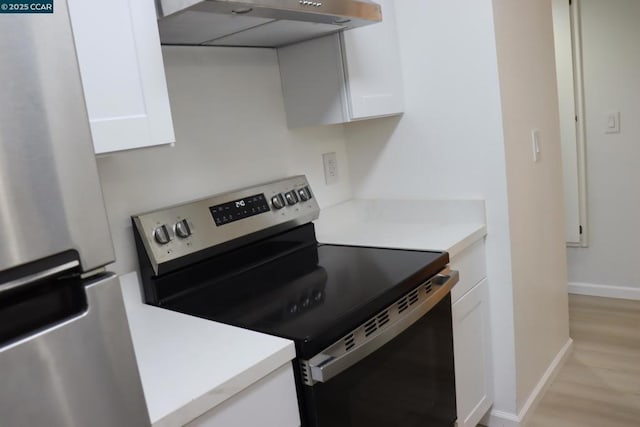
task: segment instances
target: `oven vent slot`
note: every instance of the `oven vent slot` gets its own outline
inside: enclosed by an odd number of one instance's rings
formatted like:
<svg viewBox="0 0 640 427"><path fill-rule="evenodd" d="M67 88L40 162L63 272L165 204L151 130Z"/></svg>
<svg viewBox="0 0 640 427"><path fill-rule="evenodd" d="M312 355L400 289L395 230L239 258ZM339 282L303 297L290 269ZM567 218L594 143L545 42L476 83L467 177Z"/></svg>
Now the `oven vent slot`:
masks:
<svg viewBox="0 0 640 427"><path fill-rule="evenodd" d="M376 319L374 318L367 322L364 326L365 337L367 337L377 330L378 328Z"/></svg>
<svg viewBox="0 0 640 427"><path fill-rule="evenodd" d="M389 322L389 314L388 310L385 310L377 316L378 326L381 327L385 325L385 324Z"/></svg>
<svg viewBox="0 0 640 427"><path fill-rule="evenodd" d="M369 336L373 333L380 328L382 328L385 324L389 322L390 318L389 312L388 310L384 310L375 317L371 319L364 325L364 329L365 337Z"/></svg>
<svg viewBox="0 0 640 427"><path fill-rule="evenodd" d="M397 302L397 305L398 313L401 313L405 311L409 306L408 300L407 296L403 297Z"/></svg>
<svg viewBox="0 0 640 427"><path fill-rule="evenodd" d="M302 380L305 385L312 386L317 382L312 379L309 363L309 362L305 360L301 360L300 362L301 374Z"/></svg>
<svg viewBox="0 0 640 427"><path fill-rule="evenodd" d="M413 290L408 296L408 299L409 305L412 305L418 302L418 289Z"/></svg>
<svg viewBox="0 0 640 427"><path fill-rule="evenodd" d="M354 352L361 348L367 350L364 346L388 330L392 329L404 319L424 312L420 310L421 305L426 303L439 289L437 281L427 280L398 299L389 306L371 317L348 334L325 349L314 357L315 361L313 365L320 368L326 363L340 358L350 352ZM315 382L311 376L311 370L309 370L309 377L314 384ZM303 371L303 380L307 385L306 378ZM426 305L423 309L428 310Z"/></svg>
<svg viewBox="0 0 640 427"><path fill-rule="evenodd" d="M425 293L428 294L432 292L433 291L432 282L430 281L426 283L424 287Z"/></svg>
<svg viewBox="0 0 640 427"><path fill-rule="evenodd" d="M345 351L349 351L350 350L355 346L355 341L353 332L344 338L344 341Z"/></svg>

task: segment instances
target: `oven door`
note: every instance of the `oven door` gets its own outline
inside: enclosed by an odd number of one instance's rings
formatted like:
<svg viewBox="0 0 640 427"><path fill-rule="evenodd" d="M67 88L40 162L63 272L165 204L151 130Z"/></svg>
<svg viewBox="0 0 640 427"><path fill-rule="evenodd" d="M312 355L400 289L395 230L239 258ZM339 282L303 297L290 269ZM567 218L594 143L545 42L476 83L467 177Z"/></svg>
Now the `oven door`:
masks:
<svg viewBox="0 0 640 427"><path fill-rule="evenodd" d="M417 427L452 427L456 420L456 402L450 289L459 279L456 271L446 271L410 293L382 313L383 324L372 332L372 323L380 324L380 314L375 316L376 322L369 321L344 338L303 364L301 410L305 427L386 427L390 426Z"/></svg>

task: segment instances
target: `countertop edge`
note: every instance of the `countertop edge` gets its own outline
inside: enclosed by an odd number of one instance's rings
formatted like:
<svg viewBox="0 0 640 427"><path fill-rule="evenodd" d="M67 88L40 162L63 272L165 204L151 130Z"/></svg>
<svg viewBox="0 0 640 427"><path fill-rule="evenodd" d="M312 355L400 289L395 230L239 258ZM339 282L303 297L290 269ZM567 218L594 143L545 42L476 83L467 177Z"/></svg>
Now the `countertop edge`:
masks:
<svg viewBox="0 0 640 427"><path fill-rule="evenodd" d="M449 253L450 259L455 257L478 241L484 238L487 234L487 230L485 225L480 225L477 230L471 233L467 236L461 240L451 246L447 251Z"/></svg>
<svg viewBox="0 0 640 427"><path fill-rule="evenodd" d="M322 243L393 248L412 250L447 251L452 259L472 245L487 235L484 200L451 200L445 201L429 200L352 199L345 202L323 209L315 222L317 239ZM394 206L401 211L390 210L388 206Z"/></svg>
<svg viewBox="0 0 640 427"><path fill-rule="evenodd" d="M292 341L259 333L145 304L142 302L137 272L120 275L120 285L141 380L152 426L171 427L182 426L198 418L296 358L295 345ZM197 351L204 355L194 366L184 367L181 362L176 365L180 369L187 369L197 373L210 367L223 373L218 379L196 383L187 382L192 375L186 375L184 384L188 384L186 390L192 390L182 397L165 399L162 387L170 387L166 380L154 381L163 376L162 365L181 360L168 351L168 362L164 359L159 363L155 355L171 349L164 344L172 341L177 332L190 343L186 351ZM228 349L231 353L237 346L257 356L248 358L245 363L227 366L228 357L216 358L216 354L221 354L217 349ZM214 331L203 340L193 336L200 334L178 332L184 325L204 331ZM220 339L239 338L237 343L224 341L211 346L211 339L215 339L219 333ZM268 342L268 350L260 350L260 346Z"/></svg>
<svg viewBox="0 0 640 427"><path fill-rule="evenodd" d="M229 380L213 388L212 390L198 398L186 403L183 407L177 409L158 420L152 422L152 427L169 427L182 426L213 410L219 405L291 361L295 358L295 348L293 342L291 342L280 350L263 360L258 364L250 367Z"/></svg>
<svg viewBox="0 0 640 427"><path fill-rule="evenodd" d="M398 240L391 242L387 238L381 239L377 239L374 233L368 233L366 237L352 236L344 237L333 234L319 233L318 237L318 241L324 244L350 245L361 246L415 250L436 251L445 251L449 253L450 258L457 256L466 249L487 235L486 225L482 224L465 224L462 232L458 230L449 238L444 243L441 235L436 238L431 238L427 236L422 242L418 243L414 241L408 242L400 238ZM360 228L376 227L376 223L371 222ZM392 229L393 225L384 224L388 229Z"/></svg>

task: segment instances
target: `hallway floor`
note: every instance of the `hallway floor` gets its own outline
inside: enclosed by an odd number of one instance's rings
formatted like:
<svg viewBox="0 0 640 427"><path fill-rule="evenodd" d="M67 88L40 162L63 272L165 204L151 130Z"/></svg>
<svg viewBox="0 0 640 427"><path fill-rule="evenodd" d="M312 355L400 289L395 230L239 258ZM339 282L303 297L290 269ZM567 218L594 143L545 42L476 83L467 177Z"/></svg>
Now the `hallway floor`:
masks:
<svg viewBox="0 0 640 427"><path fill-rule="evenodd" d="M574 295L569 296L570 321L570 334L574 341L573 351L558 375L527 423L527 427L640 427L640 301L633 301Z"/></svg>

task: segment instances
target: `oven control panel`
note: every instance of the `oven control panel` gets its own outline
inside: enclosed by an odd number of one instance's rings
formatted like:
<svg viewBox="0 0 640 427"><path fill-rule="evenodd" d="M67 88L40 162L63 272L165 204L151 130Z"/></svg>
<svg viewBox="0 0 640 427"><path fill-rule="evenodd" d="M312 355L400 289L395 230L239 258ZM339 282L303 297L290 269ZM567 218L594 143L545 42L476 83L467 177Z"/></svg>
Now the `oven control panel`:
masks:
<svg viewBox="0 0 640 427"><path fill-rule="evenodd" d="M305 176L300 175L222 194L138 215L132 217L136 235L142 243L156 275L162 273L163 265L180 258L224 245L227 249L231 246L245 244L311 221L319 216L319 207Z"/></svg>

